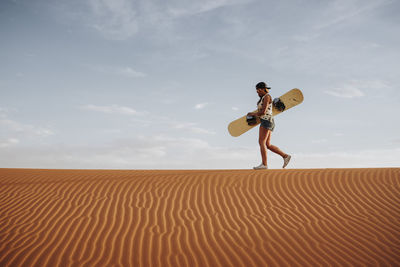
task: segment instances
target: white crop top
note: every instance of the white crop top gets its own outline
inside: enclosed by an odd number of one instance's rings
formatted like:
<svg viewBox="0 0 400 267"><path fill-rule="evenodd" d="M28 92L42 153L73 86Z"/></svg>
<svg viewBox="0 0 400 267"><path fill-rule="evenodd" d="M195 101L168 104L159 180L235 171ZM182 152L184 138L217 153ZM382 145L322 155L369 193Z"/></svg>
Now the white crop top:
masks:
<svg viewBox="0 0 400 267"><path fill-rule="evenodd" d="M270 120L272 117L272 102L271 102L265 112L265 114L261 115L260 118L264 120ZM258 103L257 105L258 111L261 111L262 109L264 98L270 94L265 94Z"/></svg>

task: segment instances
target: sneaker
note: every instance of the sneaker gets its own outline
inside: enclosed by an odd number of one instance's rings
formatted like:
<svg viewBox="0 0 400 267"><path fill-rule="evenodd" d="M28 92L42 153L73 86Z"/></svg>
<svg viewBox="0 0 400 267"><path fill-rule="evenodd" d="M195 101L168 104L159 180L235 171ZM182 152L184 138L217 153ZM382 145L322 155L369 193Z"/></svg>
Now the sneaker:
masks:
<svg viewBox="0 0 400 267"><path fill-rule="evenodd" d="M288 154L284 159L284 163L282 168L285 168L288 164L291 158L290 154L289 156Z"/></svg>
<svg viewBox="0 0 400 267"><path fill-rule="evenodd" d="M261 163L259 166L253 167L254 170L264 170L269 168Z"/></svg>

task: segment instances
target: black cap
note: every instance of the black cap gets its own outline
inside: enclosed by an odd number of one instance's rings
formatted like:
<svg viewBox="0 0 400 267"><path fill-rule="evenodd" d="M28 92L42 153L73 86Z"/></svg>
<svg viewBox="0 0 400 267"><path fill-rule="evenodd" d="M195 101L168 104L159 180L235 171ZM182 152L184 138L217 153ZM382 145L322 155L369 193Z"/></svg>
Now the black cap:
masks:
<svg viewBox="0 0 400 267"><path fill-rule="evenodd" d="M258 84L257 82L256 89L271 89L271 87L268 87L266 83L264 82L259 82Z"/></svg>

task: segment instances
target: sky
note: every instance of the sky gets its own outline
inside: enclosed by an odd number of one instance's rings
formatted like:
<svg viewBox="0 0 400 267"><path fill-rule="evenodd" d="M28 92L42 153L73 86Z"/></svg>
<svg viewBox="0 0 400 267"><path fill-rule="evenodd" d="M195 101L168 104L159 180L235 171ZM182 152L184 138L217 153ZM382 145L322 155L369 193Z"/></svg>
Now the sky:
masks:
<svg viewBox="0 0 400 267"><path fill-rule="evenodd" d="M293 88L300 88L305 96L302 104L277 116L271 142L293 157L287 168L350 168L399 167L400 163L400 33L400 0L202 0L0 0L0 168L118 169L248 169L261 163L257 127L239 137L231 137L227 130L229 122L255 109L258 98L254 85L262 80L272 87L270 93L274 99ZM280 169L283 163L281 156L268 152L269 168Z"/></svg>

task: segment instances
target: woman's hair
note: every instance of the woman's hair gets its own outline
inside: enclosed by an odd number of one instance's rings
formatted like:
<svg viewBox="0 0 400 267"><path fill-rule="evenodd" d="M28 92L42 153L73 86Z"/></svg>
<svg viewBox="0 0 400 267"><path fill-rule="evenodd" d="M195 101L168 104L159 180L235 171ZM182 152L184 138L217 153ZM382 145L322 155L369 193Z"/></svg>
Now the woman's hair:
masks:
<svg viewBox="0 0 400 267"><path fill-rule="evenodd" d="M256 89L271 89L271 87L268 87L266 83L264 82L260 82L256 84Z"/></svg>
<svg viewBox="0 0 400 267"><path fill-rule="evenodd" d="M265 89L269 89L272 87L268 87L266 83L264 82L260 82L256 84L256 89L262 89L267 90ZM263 97L262 95L257 103L257 105L260 103Z"/></svg>
<svg viewBox="0 0 400 267"><path fill-rule="evenodd" d="M260 82L256 84L256 89L265 89L266 87L266 86L265 82Z"/></svg>

